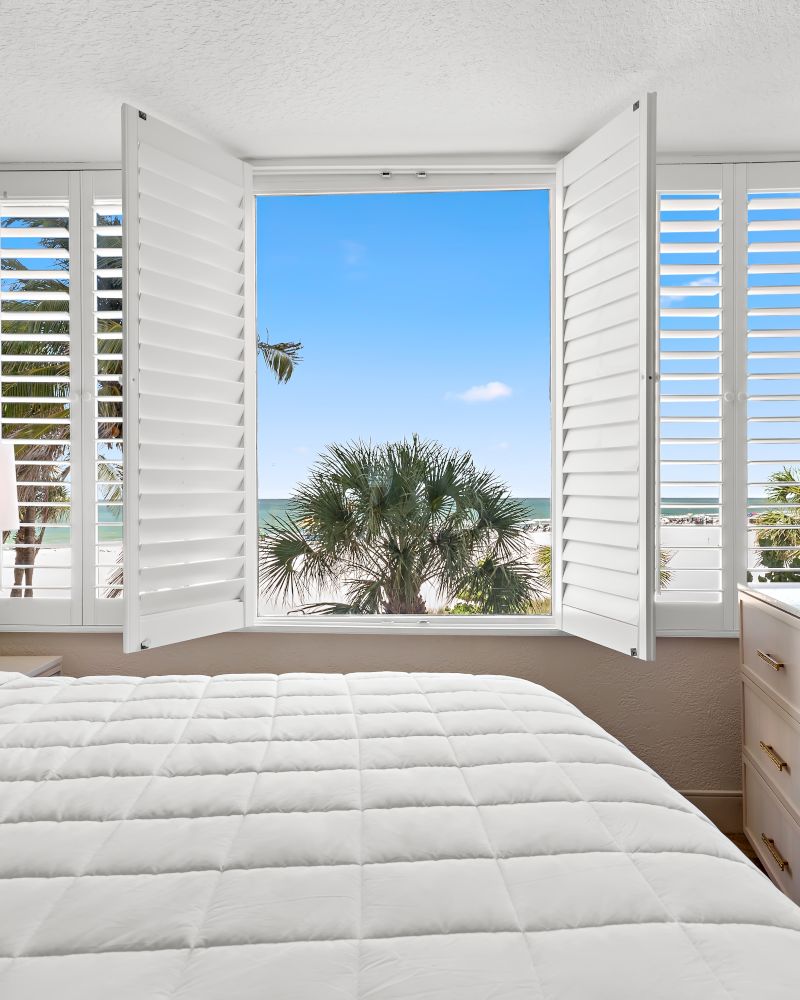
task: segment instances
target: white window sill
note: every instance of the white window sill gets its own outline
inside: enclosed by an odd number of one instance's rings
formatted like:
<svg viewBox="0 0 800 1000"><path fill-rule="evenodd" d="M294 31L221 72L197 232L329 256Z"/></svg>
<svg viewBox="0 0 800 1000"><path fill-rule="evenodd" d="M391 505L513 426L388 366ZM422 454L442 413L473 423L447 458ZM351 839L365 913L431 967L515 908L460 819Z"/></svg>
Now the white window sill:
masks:
<svg viewBox="0 0 800 1000"><path fill-rule="evenodd" d="M553 619L543 617L543 621L485 621L416 619L412 622L405 622L394 619L357 621L299 620L276 618L264 618L257 620L256 624L238 631L243 633L335 635L376 635L396 636L400 635L431 636L509 636L554 637L567 635L554 625ZM113 625L89 626L76 625L11 624L0 624L0 633L51 633L120 634L123 628ZM703 638L738 639L738 631L672 629L657 631L657 638Z"/></svg>
<svg viewBox="0 0 800 1000"><path fill-rule="evenodd" d="M563 634L550 616L539 616L521 619L513 617L452 616L414 617L409 620L384 616L347 617L334 620L328 618L277 617L259 618L254 625L243 631L250 632L301 634L360 635L490 636L518 636L522 635L559 636Z"/></svg>

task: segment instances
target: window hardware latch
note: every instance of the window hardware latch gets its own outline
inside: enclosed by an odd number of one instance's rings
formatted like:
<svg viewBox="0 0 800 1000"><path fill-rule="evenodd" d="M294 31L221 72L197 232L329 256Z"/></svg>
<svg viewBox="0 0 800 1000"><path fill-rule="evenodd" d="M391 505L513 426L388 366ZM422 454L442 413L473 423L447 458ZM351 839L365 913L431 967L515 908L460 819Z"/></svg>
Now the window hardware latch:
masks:
<svg viewBox="0 0 800 1000"><path fill-rule="evenodd" d="M637 648L634 647L630 649L630 653L631 657L636 657L637 655Z"/></svg>
<svg viewBox="0 0 800 1000"><path fill-rule="evenodd" d="M140 648L141 650L145 650L150 648L150 641L149 639L145 639L140 642Z"/></svg>
<svg viewBox="0 0 800 1000"><path fill-rule="evenodd" d="M146 121L147 119L147 114L139 109L138 114L140 119Z"/></svg>
<svg viewBox="0 0 800 1000"><path fill-rule="evenodd" d="M633 103L632 109L634 112L638 110L640 105L640 103L638 99L634 104Z"/></svg>

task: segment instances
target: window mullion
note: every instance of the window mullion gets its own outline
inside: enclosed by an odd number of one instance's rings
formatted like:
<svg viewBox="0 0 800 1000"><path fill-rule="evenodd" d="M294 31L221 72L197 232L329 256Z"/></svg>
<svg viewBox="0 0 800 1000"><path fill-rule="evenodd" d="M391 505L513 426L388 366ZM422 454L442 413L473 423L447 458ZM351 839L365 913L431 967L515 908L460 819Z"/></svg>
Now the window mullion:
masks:
<svg viewBox="0 0 800 1000"><path fill-rule="evenodd" d="M70 293L69 302L70 324L70 507L71 575L71 623L78 625L85 624L84 579L85 570L83 557L85 529L84 506L85 484L82 430L84 409L83 390L84 382L85 328L82 306L83 291L85 284L82 228L81 171L69 171Z"/></svg>
<svg viewBox="0 0 800 1000"><path fill-rule="evenodd" d="M93 179L90 173L84 171L81 175L80 211L80 244L81 280L79 297L81 317L81 354L80 358L81 386L80 478L81 486L81 587L83 607L83 625L95 625L94 579L96 575L93 513L95 490L94 436L93 432L96 390L93 374L94 354L93 289L94 260L92 218L93 204Z"/></svg>
<svg viewBox="0 0 800 1000"><path fill-rule="evenodd" d="M747 164L739 163L726 166L727 198L726 213L730 221L730 247L727 258L730 277L727 303L729 310L731 334L729 340L732 355L734 404L729 431L731 442L728 475L729 488L732 502L726 539L730 546L728 592L726 623L730 629L736 629L738 624L738 600L736 585L746 580L748 534L747 523L748 498L747 451L747 355L748 351L747 314L748 236Z"/></svg>

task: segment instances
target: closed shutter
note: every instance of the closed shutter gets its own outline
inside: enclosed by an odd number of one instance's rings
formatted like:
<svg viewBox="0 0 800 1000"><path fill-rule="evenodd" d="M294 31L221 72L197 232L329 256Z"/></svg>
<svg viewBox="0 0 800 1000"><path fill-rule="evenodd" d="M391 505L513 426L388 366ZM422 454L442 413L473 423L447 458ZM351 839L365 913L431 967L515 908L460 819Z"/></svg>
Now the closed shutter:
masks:
<svg viewBox="0 0 800 1000"><path fill-rule="evenodd" d="M124 510L126 606L124 648L128 652L243 627L249 619L255 575L246 558L255 538L253 407L254 340L248 324L251 181L249 167L221 150L125 105L123 109L124 317L125 329L125 485Z"/></svg>
<svg viewBox="0 0 800 1000"><path fill-rule="evenodd" d="M654 658L654 546L655 206L655 94L633 105L563 159L558 167L557 258L556 389L560 473L556 487L560 557L555 583L560 589L563 630L643 659Z"/></svg>
<svg viewBox="0 0 800 1000"><path fill-rule="evenodd" d="M13 440L17 474L20 528L3 539L0 584L0 621L18 624L68 624L80 622L80 591L75 582L80 540L79 487L73 474L73 447L76 398L74 352L80 346L73 325L70 210L68 175L43 172L33 177L11 173L0 178L0 391L2 437Z"/></svg>
<svg viewBox="0 0 800 1000"><path fill-rule="evenodd" d="M94 386L91 421L87 421L87 458L94 472L85 559L93 571L87 578L86 601L93 601L93 620L98 624L121 623L124 586L123 561L123 387L122 264L122 204L117 178L85 177L85 201L90 214L88 231L92 249L92 279L87 298L91 350L86 351L86 382ZM116 189L115 196L105 196Z"/></svg>
<svg viewBox="0 0 800 1000"><path fill-rule="evenodd" d="M776 164L752 164L747 166L747 471L747 579L761 584L800 584L800 165L793 163Z"/></svg>
<svg viewBox="0 0 800 1000"><path fill-rule="evenodd" d="M659 470L660 514L657 543L661 561L657 601L657 622L660 631L722 631L733 627L731 594L735 588L733 544L738 505L732 479L735 452L736 345L734 315L733 235L730 168L719 164L677 164L658 167L660 290Z"/></svg>

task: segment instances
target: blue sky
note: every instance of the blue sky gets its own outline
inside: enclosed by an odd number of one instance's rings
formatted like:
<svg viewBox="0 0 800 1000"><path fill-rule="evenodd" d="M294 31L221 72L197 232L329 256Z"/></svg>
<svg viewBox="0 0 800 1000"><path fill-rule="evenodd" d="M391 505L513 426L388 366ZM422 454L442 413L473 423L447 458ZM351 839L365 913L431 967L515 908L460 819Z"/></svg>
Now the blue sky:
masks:
<svg viewBox="0 0 800 1000"><path fill-rule="evenodd" d="M271 341L301 340L304 358L289 385L277 385L259 360L259 496L285 498L327 444L358 438L387 441L417 433L472 452L479 466L493 468L517 497L550 495L550 280L548 191L542 191L261 197L257 207L258 329L261 336L268 326Z"/></svg>

